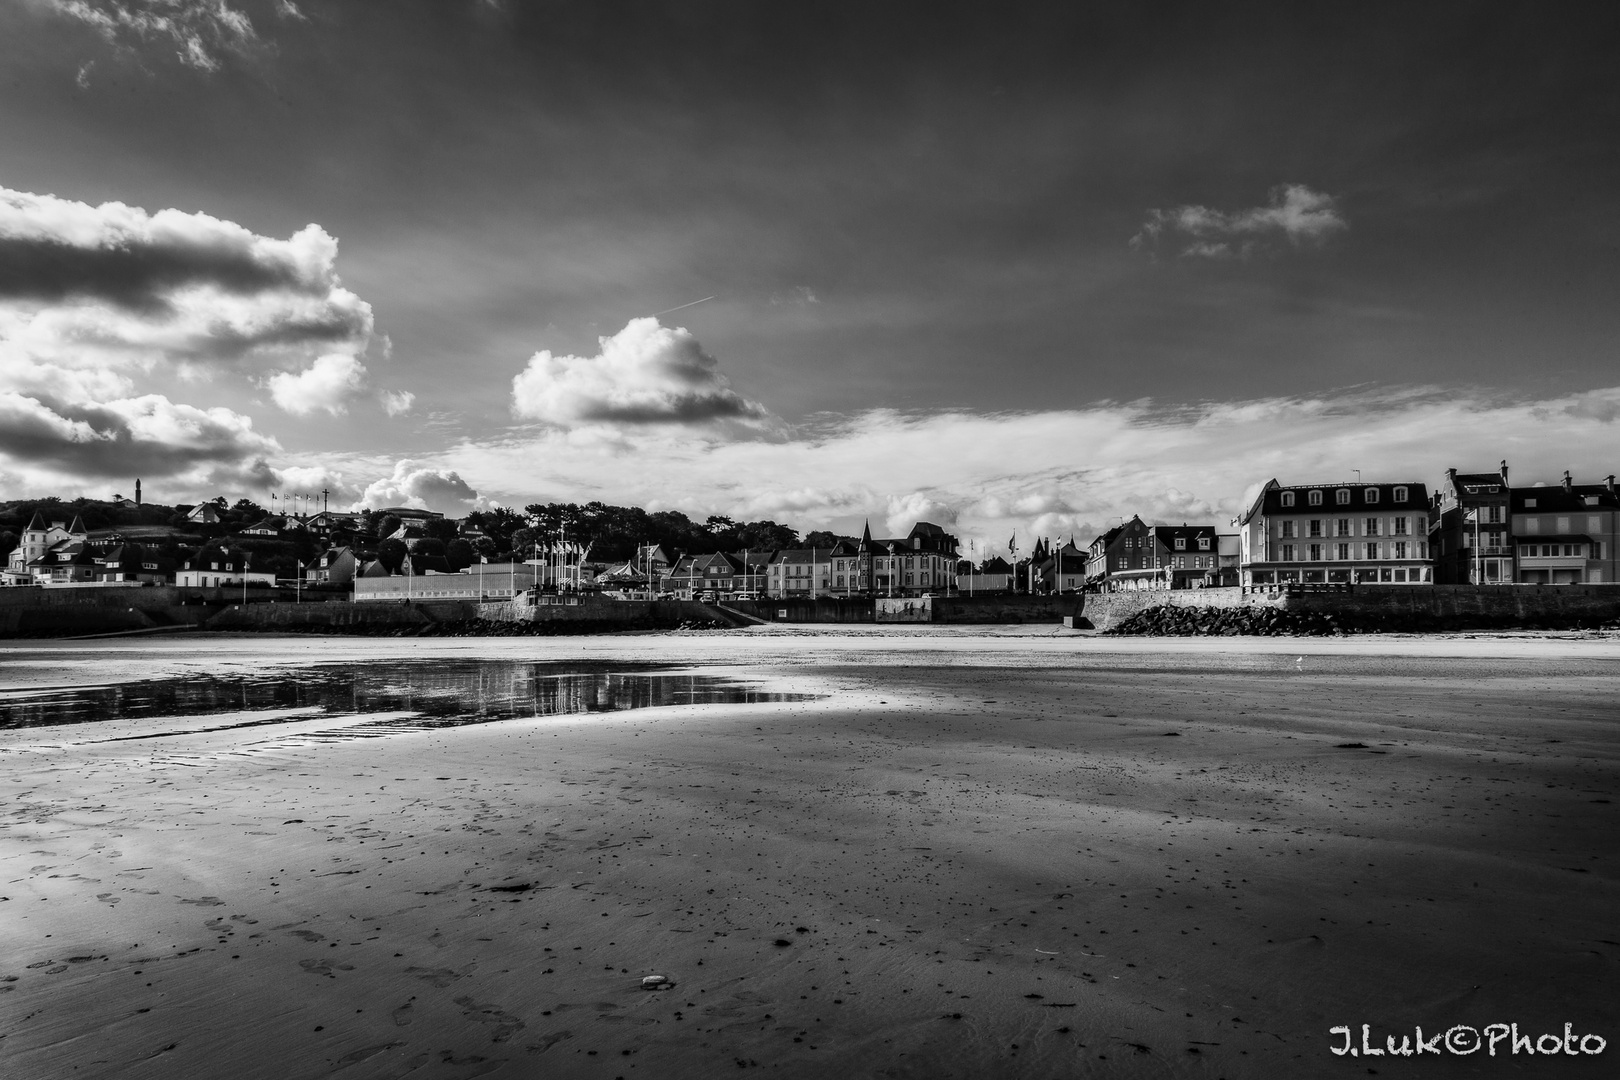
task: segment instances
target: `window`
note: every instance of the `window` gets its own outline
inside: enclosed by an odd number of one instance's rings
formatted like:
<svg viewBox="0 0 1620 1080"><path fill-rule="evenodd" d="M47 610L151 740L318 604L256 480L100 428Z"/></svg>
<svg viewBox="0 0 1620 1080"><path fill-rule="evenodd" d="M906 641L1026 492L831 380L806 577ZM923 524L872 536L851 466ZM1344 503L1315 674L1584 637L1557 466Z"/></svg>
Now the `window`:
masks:
<svg viewBox="0 0 1620 1080"><path fill-rule="evenodd" d="M1537 508L1537 499L1533 498L1525 498L1524 504L1526 508Z"/></svg>
<svg viewBox="0 0 1620 1080"><path fill-rule="evenodd" d="M1295 536L1295 523L1291 520L1286 520L1281 523L1281 530L1280 535L1285 538L1290 538Z"/></svg>
<svg viewBox="0 0 1620 1080"><path fill-rule="evenodd" d="M1502 507L1499 505L1493 505L1488 508L1487 521L1490 523L1502 523Z"/></svg>
<svg viewBox="0 0 1620 1080"><path fill-rule="evenodd" d="M1309 521L1309 535L1312 537L1320 537L1323 535L1322 528L1322 521L1319 519L1313 519Z"/></svg>
<svg viewBox="0 0 1620 1080"><path fill-rule="evenodd" d="M1336 528L1335 535L1342 537L1352 536L1350 519L1338 519L1336 523Z"/></svg>
<svg viewBox="0 0 1620 1080"><path fill-rule="evenodd" d="M1351 545L1347 543L1341 543L1337 545L1337 559L1343 561L1347 561L1351 558L1350 551Z"/></svg>
<svg viewBox="0 0 1620 1080"><path fill-rule="evenodd" d="M1409 518L1403 516L1392 519L1393 523L1393 531L1394 535L1408 535Z"/></svg>
<svg viewBox="0 0 1620 1080"><path fill-rule="evenodd" d="M1532 517L1523 519L1520 523L1523 532L1530 534L1538 533L1540 524L1539 518Z"/></svg>
<svg viewBox="0 0 1620 1080"><path fill-rule="evenodd" d="M1338 489L1335 494L1336 504L1341 505L1348 505L1350 502L1350 491L1347 489Z"/></svg>
<svg viewBox="0 0 1620 1080"><path fill-rule="evenodd" d="M1379 556L1379 545L1375 542L1366 543L1366 558L1369 560L1377 560Z"/></svg>
<svg viewBox="0 0 1620 1080"><path fill-rule="evenodd" d="M1555 530L1560 534L1567 534L1571 529L1569 517L1560 516L1556 520L1557 529Z"/></svg>
<svg viewBox="0 0 1620 1080"><path fill-rule="evenodd" d="M1589 532L1602 532L1602 522L1600 517L1596 515L1588 515L1586 519L1586 530Z"/></svg>
<svg viewBox="0 0 1620 1080"><path fill-rule="evenodd" d="M1295 501L1294 493L1290 491L1283 491L1280 497L1280 505L1290 507L1294 505Z"/></svg>
<svg viewBox="0 0 1620 1080"><path fill-rule="evenodd" d="M1369 487L1364 491L1365 502L1369 504L1375 504L1379 502L1379 490L1375 487Z"/></svg>
<svg viewBox="0 0 1620 1080"><path fill-rule="evenodd" d="M1313 490L1308 493L1308 503L1312 506L1318 506L1322 504L1322 492L1319 490Z"/></svg>
<svg viewBox="0 0 1620 1080"><path fill-rule="evenodd" d="M1309 560L1314 562L1318 561L1322 561L1322 544L1311 544L1309 547Z"/></svg>
<svg viewBox="0 0 1620 1080"><path fill-rule="evenodd" d="M1210 544L1210 539L1207 537L1200 537L1198 540L1198 544L1199 550L1209 550Z"/></svg>
<svg viewBox="0 0 1620 1080"><path fill-rule="evenodd" d="M1394 551L1392 557L1398 560L1403 560L1407 558L1408 543L1404 541L1398 541L1393 544Z"/></svg>
<svg viewBox="0 0 1620 1080"><path fill-rule="evenodd" d="M1367 518L1365 521L1364 535L1369 536L1376 536L1380 534L1379 521L1381 520L1377 518Z"/></svg>
<svg viewBox="0 0 1620 1080"><path fill-rule="evenodd" d="M1282 545L1282 561L1294 561L1294 545Z"/></svg>
<svg viewBox="0 0 1620 1080"><path fill-rule="evenodd" d="M1408 488L1404 486L1398 486L1394 488L1392 496L1394 501L1398 503L1405 503L1408 499Z"/></svg>
<svg viewBox="0 0 1620 1080"><path fill-rule="evenodd" d="M1174 540L1174 546L1176 550L1186 550L1186 539L1183 537L1179 537Z"/></svg>

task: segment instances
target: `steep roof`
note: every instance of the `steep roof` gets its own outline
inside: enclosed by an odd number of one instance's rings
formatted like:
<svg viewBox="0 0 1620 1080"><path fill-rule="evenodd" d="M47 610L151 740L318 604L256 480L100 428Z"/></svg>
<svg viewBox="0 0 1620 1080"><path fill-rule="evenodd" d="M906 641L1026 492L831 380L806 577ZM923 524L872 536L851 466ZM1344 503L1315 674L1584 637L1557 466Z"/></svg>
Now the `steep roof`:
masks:
<svg viewBox="0 0 1620 1080"><path fill-rule="evenodd" d="M777 551L770 560L775 563L808 565L816 563L824 563L830 560L835 548L808 548L804 549L784 549Z"/></svg>
<svg viewBox="0 0 1620 1080"><path fill-rule="evenodd" d="M28 531L48 531L48 526L40 511L36 509L29 523L26 527Z"/></svg>
<svg viewBox="0 0 1620 1080"><path fill-rule="evenodd" d="M1550 485L1542 487L1514 488L1511 494L1511 511L1516 514L1530 512L1566 512L1570 513L1602 509L1620 508L1620 496L1603 484L1589 485L1573 485L1567 489L1560 485Z"/></svg>
<svg viewBox="0 0 1620 1080"><path fill-rule="evenodd" d="M1328 483L1281 485L1273 480L1257 497L1256 504L1239 522L1248 522L1256 508L1269 515L1321 513L1325 514L1366 511L1378 513L1392 511L1427 511L1428 489L1423 483L1415 481L1366 483ZM1321 502L1312 506L1309 496L1312 491L1321 492ZM1406 489L1406 500L1397 501L1395 495L1398 488ZM1342 491L1348 492L1348 503L1339 503L1337 494ZM1292 494L1292 505L1285 505L1285 496Z"/></svg>

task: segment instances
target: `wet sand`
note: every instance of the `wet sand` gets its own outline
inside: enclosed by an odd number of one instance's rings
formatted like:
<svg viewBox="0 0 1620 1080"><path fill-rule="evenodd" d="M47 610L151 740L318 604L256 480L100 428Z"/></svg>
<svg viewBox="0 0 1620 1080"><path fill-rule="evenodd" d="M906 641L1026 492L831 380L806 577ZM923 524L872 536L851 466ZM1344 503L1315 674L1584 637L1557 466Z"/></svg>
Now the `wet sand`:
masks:
<svg viewBox="0 0 1620 1080"><path fill-rule="evenodd" d="M23 1077L704 1077L757 1070L783 1076L1205 1077L1607 1075L1620 1044L1598 1057L1334 1057L1331 1026L1371 1024L1376 1037L1514 1021L1522 1032L1620 1034L1615 880L1620 642L1572 636L1134 641L1035 632L772 631L484 642L215 637L0 647L0 688L405 657L582 657L718 665L776 689L826 695L811 702L636 710L347 739L330 734L376 717L290 715L288 724L108 742L164 729L161 719L0 732L0 1075ZM640 990L649 974L668 975L672 990Z"/></svg>

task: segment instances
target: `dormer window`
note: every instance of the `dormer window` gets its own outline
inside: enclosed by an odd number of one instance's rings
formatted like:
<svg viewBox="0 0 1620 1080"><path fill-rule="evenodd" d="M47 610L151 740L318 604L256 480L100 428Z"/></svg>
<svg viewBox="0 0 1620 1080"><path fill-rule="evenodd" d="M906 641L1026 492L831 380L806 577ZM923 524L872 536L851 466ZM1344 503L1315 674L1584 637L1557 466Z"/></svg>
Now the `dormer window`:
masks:
<svg viewBox="0 0 1620 1080"><path fill-rule="evenodd" d="M1524 504L1526 508L1537 508L1537 499L1531 498L1526 498Z"/></svg>
<svg viewBox="0 0 1620 1080"><path fill-rule="evenodd" d="M1347 489L1340 489L1336 491L1336 503L1339 505L1348 505L1351 500L1351 492Z"/></svg>
<svg viewBox="0 0 1620 1080"><path fill-rule="evenodd" d="M1397 486L1393 492L1393 498L1396 503L1405 503L1408 499L1408 488L1404 486Z"/></svg>
<svg viewBox="0 0 1620 1080"><path fill-rule="evenodd" d="M1174 546L1176 550L1186 550L1186 539L1183 537L1177 537L1174 542Z"/></svg>
<svg viewBox="0 0 1620 1080"><path fill-rule="evenodd" d="M1285 507L1292 507L1295 502L1295 494L1291 491L1285 491L1281 493L1280 504Z"/></svg>
<svg viewBox="0 0 1620 1080"><path fill-rule="evenodd" d="M1198 539L1198 544L1199 550L1208 550L1210 546L1210 540L1206 537L1202 537Z"/></svg>
<svg viewBox="0 0 1620 1080"><path fill-rule="evenodd" d="M1318 490L1313 490L1308 493L1308 503L1312 506L1318 506L1322 504L1322 492Z"/></svg>
<svg viewBox="0 0 1620 1080"><path fill-rule="evenodd" d="M1365 499L1368 504L1375 504L1379 502L1379 490L1374 487L1366 489L1365 494Z"/></svg>

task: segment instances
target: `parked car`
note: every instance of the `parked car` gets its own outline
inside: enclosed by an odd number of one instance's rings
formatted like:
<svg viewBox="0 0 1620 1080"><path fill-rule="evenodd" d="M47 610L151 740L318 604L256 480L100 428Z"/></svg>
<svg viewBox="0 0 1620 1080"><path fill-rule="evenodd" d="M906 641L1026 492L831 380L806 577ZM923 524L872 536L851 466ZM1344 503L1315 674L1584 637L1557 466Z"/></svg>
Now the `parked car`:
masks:
<svg viewBox="0 0 1620 1080"><path fill-rule="evenodd" d="M704 590L698 594L697 598L700 602L712 604L717 602L718 598L716 592L712 590Z"/></svg>
<svg viewBox="0 0 1620 1080"><path fill-rule="evenodd" d="M735 599L741 601L756 601L760 599L759 593L754 592L740 592L735 595Z"/></svg>

